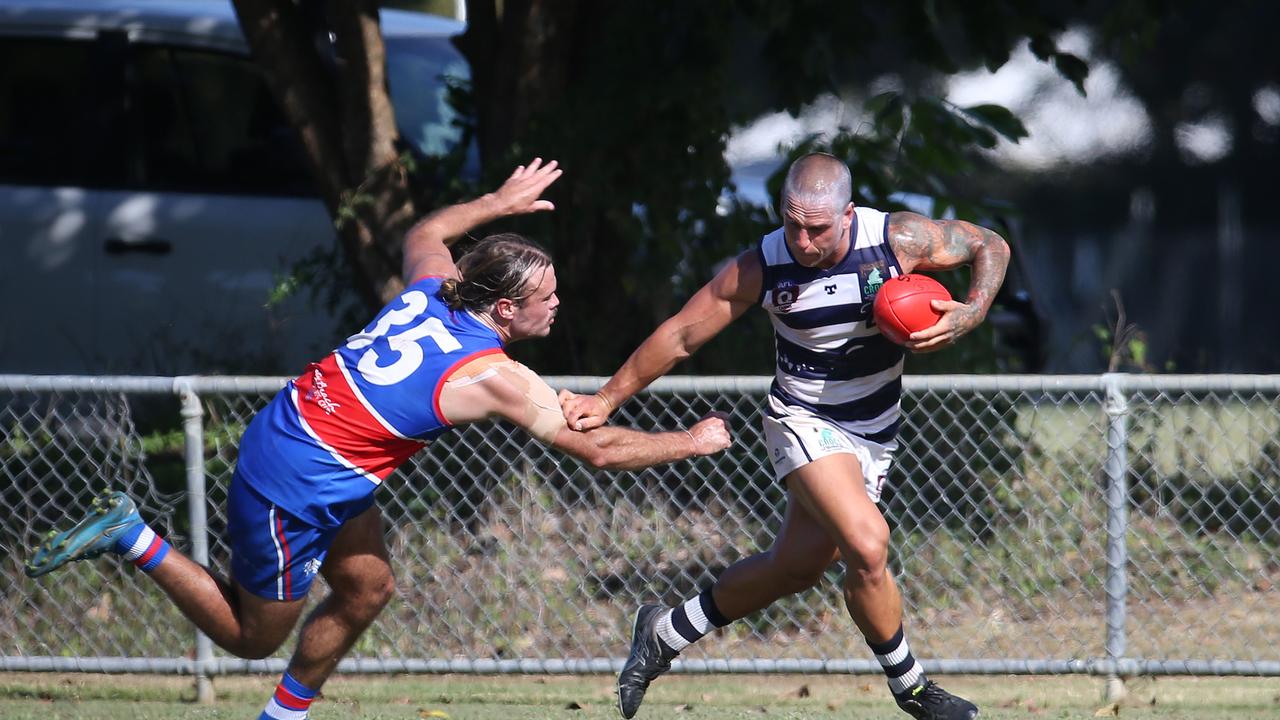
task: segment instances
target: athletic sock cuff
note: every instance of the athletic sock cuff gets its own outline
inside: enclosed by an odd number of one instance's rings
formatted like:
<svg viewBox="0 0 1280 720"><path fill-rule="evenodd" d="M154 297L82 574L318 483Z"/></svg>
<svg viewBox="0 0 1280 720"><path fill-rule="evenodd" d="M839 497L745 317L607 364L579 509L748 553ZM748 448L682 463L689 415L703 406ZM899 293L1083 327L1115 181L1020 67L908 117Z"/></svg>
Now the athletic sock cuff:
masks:
<svg viewBox="0 0 1280 720"><path fill-rule="evenodd" d="M132 561L142 554L149 545L154 534L146 524L139 522L125 529L115 540L114 551L122 556L127 560Z"/></svg>
<svg viewBox="0 0 1280 720"><path fill-rule="evenodd" d="M316 694L315 690L305 687L289 673L285 672L279 685L292 694L302 699L307 700L313 699Z"/></svg>
<svg viewBox="0 0 1280 720"><path fill-rule="evenodd" d="M162 538L157 535L148 551L142 556L133 561L136 567L145 572L149 573L157 567L164 559L170 551L170 545Z"/></svg>
<svg viewBox="0 0 1280 720"><path fill-rule="evenodd" d="M723 615L716 605L713 595L712 588L708 587L699 596L699 602L704 615L706 618L714 627L719 628L728 625L731 621Z"/></svg>
<svg viewBox="0 0 1280 720"><path fill-rule="evenodd" d="M877 643L868 641L868 645L873 652L878 655L888 655L898 648L903 641L904 637L904 633L903 626L900 626L893 636L888 640Z"/></svg>
<svg viewBox="0 0 1280 720"><path fill-rule="evenodd" d="M131 528L117 540L116 551L120 553L123 559L133 563L137 567L145 572L150 572L159 565L169 551L170 547L166 541L145 524L141 523Z"/></svg>

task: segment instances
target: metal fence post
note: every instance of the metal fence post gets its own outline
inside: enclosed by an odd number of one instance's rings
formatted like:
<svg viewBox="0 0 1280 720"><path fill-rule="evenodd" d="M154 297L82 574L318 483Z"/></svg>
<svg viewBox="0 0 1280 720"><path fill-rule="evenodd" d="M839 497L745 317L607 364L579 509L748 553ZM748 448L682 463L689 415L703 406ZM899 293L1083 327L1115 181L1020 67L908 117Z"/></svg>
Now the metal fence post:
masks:
<svg viewBox="0 0 1280 720"><path fill-rule="evenodd" d="M1125 691L1120 666L1126 652L1126 622L1127 566L1128 557L1126 544L1128 491L1127 482L1127 448L1128 398L1121 386L1121 375L1110 373L1103 376L1106 390L1105 409L1108 419L1106 434L1107 452L1104 471L1106 477L1105 500L1107 508L1106 529L1106 626L1105 649L1108 666L1104 699L1108 702L1117 702L1124 697Z"/></svg>
<svg viewBox="0 0 1280 720"><path fill-rule="evenodd" d="M1109 701L1124 695L1128 677L1200 675L1280 678L1273 567L1278 545L1267 509L1280 490L1273 450L1280 419L1280 375L1117 375L1063 376L908 376L902 388L921 410L908 414L899 462L912 468L890 509L905 541L895 561L911 568L921 591L914 609L944 628L925 658L931 673L1080 674L1102 679ZM739 430L733 451L679 465L629 474L595 472L549 451L503 424L481 423L439 439L379 492L390 522L392 560L408 581L369 636L390 639L391 653L365 648L342 661L343 673L607 673L619 667L617 638L630 626L626 608L658 592L675 601L772 530L775 496L756 419L772 377L674 377L660 379L617 418L636 427L669 428L712 407L729 410ZM0 491L0 556L19 559L90 500L99 477L145 502L150 515L171 517L187 501L192 538L175 543L197 561L210 562L224 515L216 497L236 458L235 444L203 434L203 418L242 425L288 378L0 376ZM285 656L252 661L229 657L172 612L140 572L118 573L112 563L87 563L48 581L27 579L17 562L0 562L0 671L191 674L200 702L212 701L220 674L283 672ZM741 626L732 643L710 643L672 669L688 673L878 673L874 660L846 659L848 649L825 632L793 633L844 613L828 592L781 608L764 625ZM134 421L135 397L179 401L181 413L154 430L182 435L188 484L180 494L157 484L149 434ZM914 467L939 463L948 481L969 478L949 473L980 458L984 469L944 517L918 494L945 489L930 478L913 486ZM115 582L161 603L166 623L106 595ZM974 594L954 578L972 576L971 567L988 577L998 592ZM605 379L570 377L549 384L582 392L593 392ZM985 503L986 482L1010 477L1010 495ZM688 504L660 496L676 483L687 489ZM1129 559L1133 559L1134 616L1127 614ZM1033 607L1053 622L1012 622ZM584 616L605 631L572 634ZM1031 648L1035 657L1008 657L1008 648ZM519 613L511 612L510 593L522 592ZM1129 424L1135 445L1132 467L1128 460ZM1129 620L1136 629L1132 651L1126 640ZM1103 620L1103 648L1097 643L1096 621ZM468 597L442 607L435 598ZM478 453L493 461L459 462ZM698 554L670 550L698 546Z"/></svg>
<svg viewBox="0 0 1280 720"><path fill-rule="evenodd" d="M203 421L203 411L201 399L184 379L175 380L175 390L180 394L185 441L185 462L191 542L191 560L206 567L209 563L208 540L207 499L205 479ZM196 629L195 686L197 703L210 704L216 699L209 672L214 660L212 643L209 637Z"/></svg>

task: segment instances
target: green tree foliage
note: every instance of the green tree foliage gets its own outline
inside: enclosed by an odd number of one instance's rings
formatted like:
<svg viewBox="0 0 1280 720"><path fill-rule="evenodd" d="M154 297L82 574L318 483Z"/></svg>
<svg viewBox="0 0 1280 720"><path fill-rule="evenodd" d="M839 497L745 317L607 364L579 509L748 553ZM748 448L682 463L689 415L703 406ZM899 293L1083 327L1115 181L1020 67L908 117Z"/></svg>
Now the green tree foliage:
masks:
<svg viewBox="0 0 1280 720"><path fill-rule="evenodd" d="M971 193L968 176L981 164L979 150L994 146L999 136L1016 141L1027 133L1016 116L1000 106L956 107L939 99L941 77L969 66L1000 67L1020 40L1029 39L1038 54L1079 86L1087 69L1078 58L1058 51L1051 37L1066 27L1067 15L1050 13L1056 4L1010 6L999 2L844 3L837 11L824 2L516 3L469 2L469 28L460 45L474 68L478 135L485 166L499 172L532 153L561 159L567 172L557 192L560 211L529 230L548 239L559 261L563 308L557 343L516 349L540 369L556 372L609 372L653 328L710 277L717 265L754 243L771 225L764 210L733 202L724 152L730 130L770 110L796 111L825 93L845 101L858 123L800 143L793 155L813 149L828 150L849 161L858 186L856 202L886 209L898 209L897 192L933 197L936 210L983 222L1007 209ZM766 323L754 317L712 343L680 368L690 372L767 372L772 366L771 342ZM782 178L772 178L769 189L775 198Z"/></svg>
<svg viewBox="0 0 1280 720"><path fill-rule="evenodd" d="M456 41L473 68L468 104L484 173L472 190L492 186L515 165L536 155L560 160L567 172L551 193L558 212L525 220L516 227L547 243L557 257L564 309L553 340L515 350L543 372L600 373L611 371L655 325L677 309L724 261L754 243L770 226L767 211L736 201L723 151L732 129L769 111L798 109L826 93L840 98L856 121L793 150L828 149L851 163L861 203L894 210L898 192L928 196L937 208L981 223L1005 210L973 192L968 176L980 165L979 152L1004 137L1015 141L1026 133L1016 116L999 106L956 107L939 99L942 77L968 67L999 68L1017 44L1028 39L1036 54L1081 87L1087 68L1077 57L1058 51L1052 37L1066 27L1073 5L1051 2L1010 4L996 0L917 0L901 3L708 0L704 2L588 2L581 0L472 0L467 3L468 30ZM314 102L290 113L304 130L339 126L343 143L311 143L316 166L329 169L333 212L343 220L345 257L360 259L376 248L379 262L345 262L339 273L386 274L397 265L382 259L404 224L404 208L444 204L448 196L424 191L443 166L407 167L351 134L384 127L377 108L360 108L360 97L379 97L347 86L375 76L366 57L357 71L306 83L338 99L333 124L314 118L323 108ZM368 30L367 2L356 13L325 1L304 26L287 0L235 0L256 52L276 63L268 70L288 108L290 72L321 73L320 63L282 59L282 52L309 53L306 43L270 45L270 40L308 29L332 31L337 53L356 53L361 45L342 38ZM759 313L707 347L680 369L692 372L764 372L771 366L771 341ZM356 284L370 311L397 286L393 278L368 276ZM402 195L389 202L380 196L388 186ZM380 178L407 178L407 191ZM390 222L378 214L395 207Z"/></svg>
<svg viewBox="0 0 1280 720"><path fill-rule="evenodd" d="M1110 329L1114 290L1123 296L1130 320L1142 330L1143 361L1122 363L1121 368L1205 372L1228 371L1273 372L1280 367L1280 346L1253 329L1273 324L1269 273L1279 259L1272 216L1275 168L1280 156L1280 53L1273 29L1280 20L1280 4L1258 0L1237 2L1132 0L1110 6L1082 3L1073 24L1089 42L1089 64L1114 76L1121 95L1137 101L1148 130L1132 147L1083 162L1062 162L1051 168L983 174L975 185L1013 204L1035 223L1027 223L1022 241L1053 264L1070 263L1082 240L1095 248L1097 282L1086 290L1061 287L1058 313L1070 306L1074 318L1063 318L1059 326L1073 331L1074 339L1060 338L1055 351L1093 359L1093 369L1105 370L1117 345ZM1207 154L1188 152L1189 141L1202 131L1220 144ZM1223 228L1238 222L1238 244L1224 249ZM1156 288L1180 288L1177 292L1156 292Z"/></svg>
<svg viewBox="0 0 1280 720"><path fill-rule="evenodd" d="M306 156L314 172L321 198L335 220L345 271L338 284L351 289L365 306L378 306L400 293L398 239L429 204L419 183L411 182L398 149L399 140L386 81L385 49L379 27L378 5L373 1L295 3L284 0L233 0L242 30L276 100L298 133Z"/></svg>

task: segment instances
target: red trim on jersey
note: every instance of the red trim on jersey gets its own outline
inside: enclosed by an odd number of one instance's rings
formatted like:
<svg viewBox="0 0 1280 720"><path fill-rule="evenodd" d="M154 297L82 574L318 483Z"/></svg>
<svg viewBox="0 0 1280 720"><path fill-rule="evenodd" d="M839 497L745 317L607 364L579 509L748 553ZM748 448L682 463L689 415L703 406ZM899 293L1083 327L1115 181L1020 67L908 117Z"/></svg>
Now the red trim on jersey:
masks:
<svg viewBox="0 0 1280 720"><path fill-rule="evenodd" d="M363 404L337 364L336 355L331 354L318 363L312 363L295 382L298 393L297 408L303 420L321 440L349 462L381 480L385 478L424 445L420 440L399 437L391 431Z"/></svg>
<svg viewBox="0 0 1280 720"><path fill-rule="evenodd" d="M417 278L411 283L411 285L426 279L438 279L445 280L450 279L448 276L440 275L427 274Z"/></svg>
<svg viewBox="0 0 1280 720"><path fill-rule="evenodd" d="M433 393L432 402L433 409L436 415L445 426L453 427L453 423L444 416L439 403L442 390L445 384L455 372L468 363L480 357L495 354L505 353L502 347L498 347L478 351L462 358L449 367L440 377Z"/></svg>
<svg viewBox="0 0 1280 720"><path fill-rule="evenodd" d="M279 510L277 507L276 518L276 530L279 543L284 553L284 579L285 583L284 596L283 600L293 600L291 585L291 571L290 566L291 554L283 528Z"/></svg>

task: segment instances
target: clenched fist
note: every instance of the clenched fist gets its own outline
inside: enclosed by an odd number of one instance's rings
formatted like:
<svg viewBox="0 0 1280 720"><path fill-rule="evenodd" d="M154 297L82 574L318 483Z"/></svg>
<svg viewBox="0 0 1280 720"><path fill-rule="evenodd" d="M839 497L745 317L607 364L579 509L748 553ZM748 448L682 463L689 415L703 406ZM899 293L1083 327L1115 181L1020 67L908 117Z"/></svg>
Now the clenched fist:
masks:
<svg viewBox="0 0 1280 720"><path fill-rule="evenodd" d="M587 431L605 424L613 408L605 402L599 394L591 395L579 395L566 389L559 392L558 397L568 427L577 431Z"/></svg>
<svg viewBox="0 0 1280 720"><path fill-rule="evenodd" d="M694 440L697 455L702 456L720 452L731 446L733 440L728 415L722 412L712 412L693 425L687 430Z"/></svg>

